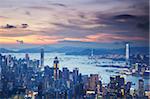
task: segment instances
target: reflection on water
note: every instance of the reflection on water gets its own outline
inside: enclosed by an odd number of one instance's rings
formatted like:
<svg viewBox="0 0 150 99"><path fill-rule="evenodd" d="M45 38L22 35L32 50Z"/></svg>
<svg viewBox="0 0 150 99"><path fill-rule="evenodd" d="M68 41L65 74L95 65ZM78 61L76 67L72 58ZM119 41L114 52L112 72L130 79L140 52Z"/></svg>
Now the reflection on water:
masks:
<svg viewBox="0 0 150 99"><path fill-rule="evenodd" d="M108 83L109 81L109 77L114 75L118 75L115 73L119 71L123 69L121 68L104 67L97 67L96 64L92 63L91 65L89 62L90 61L87 56L80 56L70 55L66 55L62 53L45 53L44 60L44 65L49 65L51 68L53 65L53 61L55 56L57 56L59 58L60 62L60 69L63 69L61 68L66 67L70 69L71 70L72 70L76 67L79 68L80 73L89 75L90 74L94 74L96 73L100 75L102 79L103 84L104 83ZM138 88L137 83L138 85L138 80L142 77L137 77L130 75L120 75L125 77L125 81L127 82L128 81L132 81L130 82L135 83L135 85L131 87ZM14 56L18 59L19 58L23 58L25 57L25 53L8 53L13 56ZM30 59L40 59L40 54L38 53L29 53ZM144 79L144 80L146 87L149 83L148 84L148 79ZM105 71L109 70L116 71L114 72L107 72ZM103 59L102 60L98 60L104 62L108 61ZM6 53L5 55L7 55Z"/></svg>

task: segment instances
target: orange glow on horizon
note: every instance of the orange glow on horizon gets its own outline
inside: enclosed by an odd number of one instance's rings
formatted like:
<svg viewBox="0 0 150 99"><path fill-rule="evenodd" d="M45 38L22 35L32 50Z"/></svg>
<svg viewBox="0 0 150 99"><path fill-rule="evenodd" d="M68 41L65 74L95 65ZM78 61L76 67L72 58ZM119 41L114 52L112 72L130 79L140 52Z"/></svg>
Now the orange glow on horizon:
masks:
<svg viewBox="0 0 150 99"><path fill-rule="evenodd" d="M16 37L0 37L0 44L17 44L17 40L21 40L26 44L53 44L57 43L59 39L62 39L60 37L54 36L49 37L49 36L34 35L30 35L30 36Z"/></svg>

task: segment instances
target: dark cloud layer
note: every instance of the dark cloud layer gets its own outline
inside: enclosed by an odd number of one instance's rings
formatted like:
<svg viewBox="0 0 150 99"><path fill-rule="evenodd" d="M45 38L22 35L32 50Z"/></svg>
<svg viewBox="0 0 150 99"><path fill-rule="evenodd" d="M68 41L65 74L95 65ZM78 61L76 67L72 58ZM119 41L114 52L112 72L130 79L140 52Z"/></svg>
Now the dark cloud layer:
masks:
<svg viewBox="0 0 150 99"><path fill-rule="evenodd" d="M8 29L21 28L27 28L28 26L28 24L15 25L6 24L5 26L1 26L0 29Z"/></svg>
<svg viewBox="0 0 150 99"><path fill-rule="evenodd" d="M67 5L60 3L51 3L50 5L58 6L63 7L67 7Z"/></svg>

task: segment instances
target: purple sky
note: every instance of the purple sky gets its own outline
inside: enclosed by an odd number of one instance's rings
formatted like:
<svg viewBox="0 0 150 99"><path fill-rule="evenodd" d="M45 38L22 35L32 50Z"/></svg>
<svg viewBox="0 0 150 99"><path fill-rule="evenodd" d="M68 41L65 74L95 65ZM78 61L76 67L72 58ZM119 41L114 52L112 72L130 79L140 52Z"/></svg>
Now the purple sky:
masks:
<svg viewBox="0 0 150 99"><path fill-rule="evenodd" d="M45 45L60 46L71 46L94 47L99 47L108 48L112 47L113 48L120 47L126 42L130 42L134 46L148 46L149 38L149 0L1 0L0 7L0 47L9 47L13 48L20 47L29 47Z"/></svg>

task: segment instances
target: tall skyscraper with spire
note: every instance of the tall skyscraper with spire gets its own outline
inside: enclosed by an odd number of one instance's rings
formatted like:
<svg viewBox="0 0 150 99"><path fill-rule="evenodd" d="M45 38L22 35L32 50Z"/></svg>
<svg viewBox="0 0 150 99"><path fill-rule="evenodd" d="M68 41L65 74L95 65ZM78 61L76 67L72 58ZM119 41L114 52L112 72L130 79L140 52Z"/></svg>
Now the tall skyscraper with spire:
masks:
<svg viewBox="0 0 150 99"><path fill-rule="evenodd" d="M54 60L54 80L57 80L59 77L59 61L57 57L55 57Z"/></svg>
<svg viewBox="0 0 150 99"><path fill-rule="evenodd" d="M129 44L127 42L126 47L126 60L129 60Z"/></svg>
<svg viewBox="0 0 150 99"><path fill-rule="evenodd" d="M40 60L40 66L43 67L44 67L44 49L42 47L41 51Z"/></svg>
<svg viewBox="0 0 150 99"><path fill-rule="evenodd" d="M126 53L125 57L126 61L126 65L129 66L129 54L130 56L129 51L129 43L127 43L126 46Z"/></svg>

